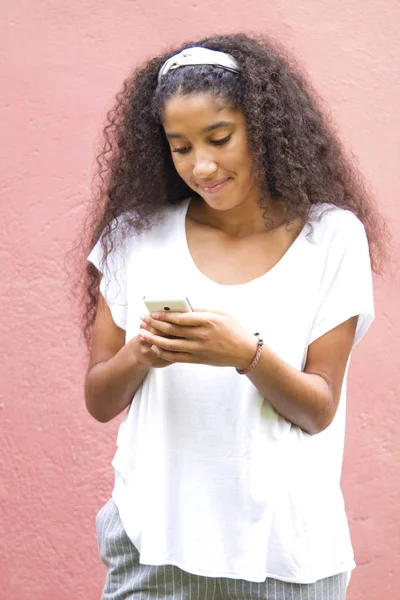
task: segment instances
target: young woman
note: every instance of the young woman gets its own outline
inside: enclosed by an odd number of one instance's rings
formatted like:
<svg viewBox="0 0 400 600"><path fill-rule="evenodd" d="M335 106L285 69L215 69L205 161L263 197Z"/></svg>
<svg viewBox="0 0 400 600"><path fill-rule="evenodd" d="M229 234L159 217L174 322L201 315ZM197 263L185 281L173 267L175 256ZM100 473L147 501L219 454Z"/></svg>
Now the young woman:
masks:
<svg viewBox="0 0 400 600"><path fill-rule="evenodd" d="M353 167L349 164L310 87L292 60L271 41L238 35L207 38L151 60L126 80L105 130L105 148L99 159L104 186L97 201L88 266L86 332L92 344L85 388L87 409L103 423L126 411L120 427L114 461L115 484L111 500L98 512L97 525L100 553L108 571L102 599L138 598L255 599L343 599L354 560L340 487L345 421L346 372L352 347L363 337L373 319L371 264L377 271L382 253L382 224ZM143 297L189 299L194 311L146 313Z"/></svg>

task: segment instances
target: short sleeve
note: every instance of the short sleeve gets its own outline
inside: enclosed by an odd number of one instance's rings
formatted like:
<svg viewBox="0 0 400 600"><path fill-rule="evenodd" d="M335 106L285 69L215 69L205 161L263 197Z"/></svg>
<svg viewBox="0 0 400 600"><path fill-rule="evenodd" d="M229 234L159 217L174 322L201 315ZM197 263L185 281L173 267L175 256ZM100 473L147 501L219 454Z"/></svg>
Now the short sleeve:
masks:
<svg viewBox="0 0 400 600"><path fill-rule="evenodd" d="M126 270L126 262L122 247L116 247L113 248L107 257L106 261L103 261L103 251L100 240L99 240L88 256L88 260L99 270L102 275L100 286L100 291L109 306L113 319L117 326L125 330L127 325L127 293Z"/></svg>
<svg viewBox="0 0 400 600"><path fill-rule="evenodd" d="M315 317L312 324L309 344L352 317L359 315L354 341L354 345L358 343L368 330L374 319L374 311L372 277L368 242L363 224L354 215L347 216L346 222L342 224L346 238L341 244L335 243L329 244L326 261L316 308Z"/></svg>

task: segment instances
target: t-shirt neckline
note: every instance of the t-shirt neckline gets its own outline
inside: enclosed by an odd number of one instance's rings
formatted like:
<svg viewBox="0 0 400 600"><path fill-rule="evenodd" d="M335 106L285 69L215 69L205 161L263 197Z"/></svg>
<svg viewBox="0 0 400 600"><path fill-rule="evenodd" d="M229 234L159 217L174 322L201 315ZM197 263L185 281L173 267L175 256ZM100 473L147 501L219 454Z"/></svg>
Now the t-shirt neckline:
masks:
<svg viewBox="0 0 400 600"><path fill-rule="evenodd" d="M278 262L269 270L260 276L246 282L239 284L221 284L206 276L197 266L191 254L188 243L186 229L186 218L191 199L187 199L184 203L180 212L179 233L181 239L182 253L184 259L192 271L196 273L203 283L216 288L229 290L248 287L255 286L265 283L267 280L272 279L279 275L290 261L296 250L303 244L303 240L306 239L308 224L306 223L301 230L296 238Z"/></svg>

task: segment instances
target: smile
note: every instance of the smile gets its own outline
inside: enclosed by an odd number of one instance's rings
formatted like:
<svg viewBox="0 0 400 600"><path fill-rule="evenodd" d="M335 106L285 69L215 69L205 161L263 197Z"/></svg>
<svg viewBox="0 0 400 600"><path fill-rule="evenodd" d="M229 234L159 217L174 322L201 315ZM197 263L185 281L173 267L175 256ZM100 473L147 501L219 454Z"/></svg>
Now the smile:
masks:
<svg viewBox="0 0 400 600"><path fill-rule="evenodd" d="M199 189L204 192L207 193L214 194L220 191L230 180L230 178L227 178L216 182L211 185L198 184Z"/></svg>

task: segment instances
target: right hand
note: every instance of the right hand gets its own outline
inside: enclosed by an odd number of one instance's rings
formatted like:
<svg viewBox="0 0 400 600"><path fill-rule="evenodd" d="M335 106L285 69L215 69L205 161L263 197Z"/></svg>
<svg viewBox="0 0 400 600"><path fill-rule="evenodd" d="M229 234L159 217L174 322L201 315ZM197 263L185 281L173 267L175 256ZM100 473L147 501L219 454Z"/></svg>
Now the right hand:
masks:
<svg viewBox="0 0 400 600"><path fill-rule="evenodd" d="M132 345L133 352L137 361L144 366L152 368L163 368L171 365L172 363L164 360L160 358L151 350L151 346L143 340L137 335L128 343ZM154 334L158 333L147 325L142 320L141 327Z"/></svg>

